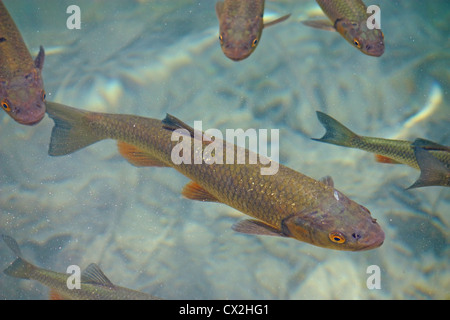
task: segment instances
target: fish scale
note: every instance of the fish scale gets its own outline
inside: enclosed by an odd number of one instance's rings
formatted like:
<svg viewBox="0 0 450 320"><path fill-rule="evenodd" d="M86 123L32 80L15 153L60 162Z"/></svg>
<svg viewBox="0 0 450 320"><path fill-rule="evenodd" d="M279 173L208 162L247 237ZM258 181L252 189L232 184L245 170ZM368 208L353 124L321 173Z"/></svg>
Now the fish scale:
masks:
<svg viewBox="0 0 450 320"><path fill-rule="evenodd" d="M364 3L360 0L338 0L340 1L332 0L316 0L319 5L328 17L331 19L333 23L338 19L344 18L348 19L352 21L362 21L367 19L366 7Z"/></svg>

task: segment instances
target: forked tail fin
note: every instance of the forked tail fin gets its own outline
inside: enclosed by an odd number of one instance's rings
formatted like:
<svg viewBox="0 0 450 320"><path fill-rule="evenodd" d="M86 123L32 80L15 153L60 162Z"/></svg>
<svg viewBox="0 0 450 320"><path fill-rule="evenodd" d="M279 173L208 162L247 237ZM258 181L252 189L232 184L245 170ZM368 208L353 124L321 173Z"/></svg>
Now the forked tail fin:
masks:
<svg viewBox="0 0 450 320"><path fill-rule="evenodd" d="M5 235L1 235L4 241L17 257L17 259L8 267L4 271L4 273L10 276L18 278L26 279L30 279L32 272L37 268L32 264L23 259L20 249L16 241L12 237Z"/></svg>
<svg viewBox="0 0 450 320"><path fill-rule="evenodd" d="M49 116L53 119L55 124L52 130L48 154L52 156L57 156L66 155L74 152L98 141L104 139L93 134L85 120L86 117L90 112L78 109L52 102L46 102L46 110Z"/></svg>
<svg viewBox="0 0 450 320"><path fill-rule="evenodd" d="M316 111L319 120L325 128L326 132L322 138L318 139L312 138L312 140L348 147L354 147L352 141L355 138L359 136L330 116L322 112Z"/></svg>

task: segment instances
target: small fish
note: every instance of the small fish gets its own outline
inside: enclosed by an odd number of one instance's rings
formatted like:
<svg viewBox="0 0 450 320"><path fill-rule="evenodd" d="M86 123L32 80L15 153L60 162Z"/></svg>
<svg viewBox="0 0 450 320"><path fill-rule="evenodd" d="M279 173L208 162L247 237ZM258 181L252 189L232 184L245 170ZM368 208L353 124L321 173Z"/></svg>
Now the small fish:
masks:
<svg viewBox="0 0 450 320"><path fill-rule="evenodd" d="M67 285L68 278L72 274L60 273L40 268L23 259L20 249L16 241L12 237L5 235L1 235L4 241L18 258L8 267L3 272L12 277L34 280L39 282L46 286L51 288L50 297L56 300L151 300L159 300L160 298L141 292L114 285L104 274L97 264L92 263L81 273L80 280L80 288L69 289Z"/></svg>
<svg viewBox="0 0 450 320"><path fill-rule="evenodd" d="M219 22L219 39L222 50L229 59L236 61L242 60L248 57L256 48L260 40L263 28L279 23L289 18L290 14L286 15L268 23L264 23L263 19L265 0L225 0L216 3L216 12Z"/></svg>
<svg viewBox="0 0 450 320"><path fill-rule="evenodd" d="M351 44L365 54L380 57L384 52L384 33L379 29L369 29L367 26L367 21L370 16L367 12L367 8L364 3L360 0L316 0L319 5L322 9L324 13L328 16L329 20L316 20L302 21L306 25L325 30L338 32Z"/></svg>
<svg viewBox="0 0 450 320"><path fill-rule="evenodd" d="M1 0L0 1L0 107L16 121L21 124L26 125L34 125L41 121L45 114L45 93L43 81L41 73L44 63L45 54L42 45L35 60L33 61L19 31L9 13Z"/></svg>
<svg viewBox="0 0 450 320"><path fill-rule="evenodd" d="M113 139L118 141L119 152L131 163L138 166L150 166L171 167L193 180L184 187L183 194L187 199L224 203L254 218L239 222L233 226L233 230L245 233L289 237L315 245L331 249L356 251L372 249L380 246L384 240L384 232L366 208L356 203L334 188L332 179L318 181L280 164L277 173L272 175L261 175L261 169L267 166L261 163L251 164L229 164L222 158L223 164L209 162L204 150L209 145L200 133L202 143L194 143L190 163L173 164L172 153L179 141L172 141L173 130L183 129L196 141L197 131L169 114L163 121L131 115L99 113L81 110L55 103L47 102L47 112L54 121L49 148L49 156L59 156L69 154L103 139ZM235 155L243 149L248 160L251 151L218 139L224 150L233 149ZM196 155L202 155L201 163L197 164Z"/></svg>
<svg viewBox="0 0 450 320"><path fill-rule="evenodd" d="M425 139L416 139L414 142L402 140L397 140L360 136L354 133L332 117L324 113L316 111L318 118L325 128L326 132L322 138L313 140L319 141L351 148L355 148L374 153L377 162L394 164L398 163L405 164L416 169L420 169L424 175L413 187L418 187L435 185L440 186L446 186L445 171L448 179L448 171L450 167L450 148ZM435 175L442 175L438 180ZM417 152L420 156L420 162L417 156ZM431 161L429 157L436 160ZM428 174L424 172L433 172ZM422 151L425 151L425 155Z"/></svg>

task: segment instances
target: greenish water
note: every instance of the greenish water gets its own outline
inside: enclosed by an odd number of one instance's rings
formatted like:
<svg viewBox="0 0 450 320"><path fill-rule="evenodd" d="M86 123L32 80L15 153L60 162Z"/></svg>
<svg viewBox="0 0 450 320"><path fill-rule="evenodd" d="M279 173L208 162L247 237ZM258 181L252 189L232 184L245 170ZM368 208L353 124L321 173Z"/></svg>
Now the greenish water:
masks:
<svg viewBox="0 0 450 320"><path fill-rule="evenodd" d="M214 1L110 1L3 0L34 56L41 44L47 51L43 74L48 100L88 110L133 114L162 119L168 112L190 124L201 119L205 128L280 129L279 159L281 163L316 179L329 175L333 177L336 188L371 211L387 236L381 248L363 252L340 252L317 247L291 239L237 234L230 229L233 224L246 216L223 204L198 202L182 198L181 190L189 180L170 168L136 168L119 156L114 141L104 141L65 157L49 157L47 151L53 122L47 117L35 127L20 126L3 113L0 118L0 232L13 236L19 243L26 258L41 267L61 272L74 263L82 268L96 262L113 283L168 299L450 299L449 237L450 190L441 186L405 191L419 177L419 171L406 166L377 164L370 153L316 142L309 139L321 137L325 131L315 116L315 110L325 111L361 135L412 140L421 137L450 146L449 65L450 4L446 0L422 1L379 1L386 46L385 54L379 58L363 55L337 34L309 28L300 23L317 7L314 1L267 1L266 11L280 16L291 12L290 20L264 30L256 51L246 60L234 62L226 58L220 49ZM12 278L0 273L0 299L48 299L48 289L37 282ZM66 8L73 4L81 7L81 30L68 30ZM369 290L366 285L370 265L380 266L381 289ZM407 121L431 103L437 104L435 111L410 128ZM4 270L15 258L3 241L0 245L0 268Z"/></svg>

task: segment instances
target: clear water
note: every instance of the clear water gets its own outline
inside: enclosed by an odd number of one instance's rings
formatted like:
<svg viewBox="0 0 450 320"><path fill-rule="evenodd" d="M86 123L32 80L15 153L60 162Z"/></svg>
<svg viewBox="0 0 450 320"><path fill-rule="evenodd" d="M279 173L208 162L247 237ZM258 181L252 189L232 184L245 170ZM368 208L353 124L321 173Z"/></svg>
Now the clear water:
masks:
<svg viewBox="0 0 450 320"><path fill-rule="evenodd" d="M162 119L168 112L190 124L199 119L208 128L280 129L280 162L311 177L332 176L338 189L369 209L385 231L386 240L380 248L364 252L343 252L324 249L290 239L237 234L229 227L246 216L225 205L184 200L179 193L189 180L170 168L135 168L119 156L114 141L103 141L69 156L51 157L46 154L53 122L47 117L35 127L20 126L3 113L0 117L0 232L13 236L19 243L26 259L41 267L64 273L68 265L76 264L83 268L96 261L113 283L168 299L450 299L449 237L450 190L441 186L405 191L418 177L419 172L406 166L377 164L370 153L315 142L309 138L322 136L324 130L315 115L316 109L328 113L356 132L368 136L410 139L421 137L446 145L450 145L449 70L450 3L446 0L422 1L379 1L386 44L385 54L380 58L366 56L353 48L337 34L309 28L299 23L318 7L314 1L267 1L266 11L280 16L292 12L290 20L264 30L258 49L246 60L235 63L224 56L217 41L218 27L213 0L129 1L4 0L5 4L19 27L29 49L35 54L41 44L47 51L43 75L48 99L82 109L133 114ZM11 278L0 272L0 299L48 299L48 289L37 282ZM68 30L66 7L76 3L81 9L81 30ZM380 266L381 289L367 289L367 268L372 265ZM407 121L431 103L436 103L436 111L411 127L406 126ZM0 244L0 269L6 268L15 258L6 245Z"/></svg>

